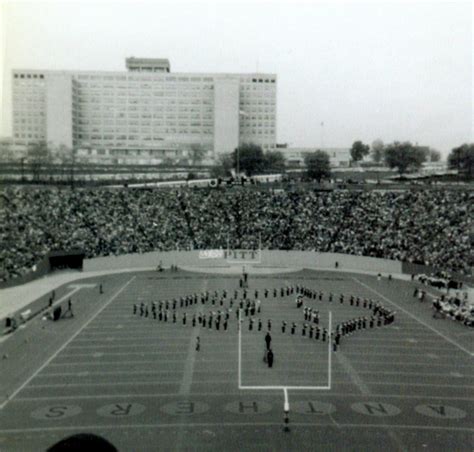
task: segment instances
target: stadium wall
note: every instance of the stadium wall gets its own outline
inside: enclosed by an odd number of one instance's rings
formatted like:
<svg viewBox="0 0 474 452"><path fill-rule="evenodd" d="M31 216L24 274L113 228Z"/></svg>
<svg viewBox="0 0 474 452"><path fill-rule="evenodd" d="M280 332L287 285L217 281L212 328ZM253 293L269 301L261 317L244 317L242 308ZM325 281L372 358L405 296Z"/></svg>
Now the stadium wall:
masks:
<svg viewBox="0 0 474 452"><path fill-rule="evenodd" d="M155 268L161 263L165 267L172 265L191 267L195 266L204 267L225 267L232 265L252 264L266 267L297 268L334 268L337 262L340 269L398 274L402 273L402 264L398 261L359 256L331 253L321 253L306 251L263 250L260 257L256 256L252 257L248 254L243 258L237 251L237 256L230 256L218 258L210 258L204 259L200 258L200 251L190 251L153 252L140 254L133 254L85 259L83 268L85 272L92 271L143 268Z"/></svg>

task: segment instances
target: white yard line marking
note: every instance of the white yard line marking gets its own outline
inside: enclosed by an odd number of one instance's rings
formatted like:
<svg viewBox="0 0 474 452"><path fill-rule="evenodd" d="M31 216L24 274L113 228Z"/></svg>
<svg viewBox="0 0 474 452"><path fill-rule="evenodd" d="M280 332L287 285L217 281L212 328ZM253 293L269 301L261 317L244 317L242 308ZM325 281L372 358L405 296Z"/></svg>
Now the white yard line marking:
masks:
<svg viewBox="0 0 474 452"><path fill-rule="evenodd" d="M147 370L125 371L120 370L93 372L88 371L72 372L44 372L36 376L36 379L42 378L67 377L88 377L106 375L150 375L173 374L181 374L183 369L176 369L172 370ZM421 373L417 372L382 371L357 371L361 375L386 375L409 376L419 377ZM423 373L423 377L449 378L454 377L470 379L474 379L474 375L463 375L458 372L453 372L449 372L427 373ZM323 372L319 371L294 370L295 373L304 374L308 376L323 375ZM231 369L216 369L211 372L214 374L227 374L231 375L235 372ZM194 374L209 374L209 370L194 370ZM346 370L333 370L333 374L345 374ZM129 368L129 363L123 366Z"/></svg>
<svg viewBox="0 0 474 452"><path fill-rule="evenodd" d="M341 351L336 354L336 358L350 379L363 395L370 395L370 389L365 383L351 364Z"/></svg>
<svg viewBox="0 0 474 452"><path fill-rule="evenodd" d="M179 396L179 392L173 393L168 391L164 393L155 392L151 393L134 393L130 394L126 393L110 394L84 395L50 396L28 397L17 397L14 401L15 403L24 402L67 400L111 399L124 398L169 398ZM462 401L473 402L474 398L470 397L449 396L417 395L383 394L371 393L370 397L401 399L413 399L434 400L458 400ZM237 397L241 395L240 391L226 391L222 392L216 391L210 392L200 392L194 397L206 397L235 396ZM368 398L356 393L352 392L333 393L334 392L321 392L317 397L341 397L345 398L349 397L364 398ZM265 392L258 395L262 396L275 397ZM283 389L283 387L277 389ZM255 392L259 392L257 389Z"/></svg>
<svg viewBox="0 0 474 452"><path fill-rule="evenodd" d="M389 299L379 292L366 284L358 280L356 277L351 278L362 286L366 288L396 307L413 319L419 322L420 324L429 329L453 345L462 351L466 353L471 357L473 357L474 353L470 351L453 340L437 330L414 315L393 301Z"/></svg>
<svg viewBox="0 0 474 452"><path fill-rule="evenodd" d="M183 395L189 395L191 387L193 380L194 368L196 359L196 355L199 351L196 351L196 342L199 335L200 330L200 326L197 328L193 328L193 332L189 340L189 344L187 353L187 357L185 361L184 371L182 373L182 377L179 394Z"/></svg>
<svg viewBox="0 0 474 452"><path fill-rule="evenodd" d="M110 303L122 293L125 289L135 278L134 275L130 280L121 287L88 321L86 321L83 325L52 355L21 385L10 395L6 399L0 406L0 411L4 408L10 400L11 400L43 370L70 342L82 332L84 328L96 318Z"/></svg>

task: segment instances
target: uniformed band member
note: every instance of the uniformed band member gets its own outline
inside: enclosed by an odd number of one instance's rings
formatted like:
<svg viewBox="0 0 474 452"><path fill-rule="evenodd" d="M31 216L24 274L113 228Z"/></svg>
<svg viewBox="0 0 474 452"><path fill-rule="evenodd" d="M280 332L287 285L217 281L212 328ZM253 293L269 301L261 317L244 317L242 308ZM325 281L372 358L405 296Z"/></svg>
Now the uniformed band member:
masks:
<svg viewBox="0 0 474 452"><path fill-rule="evenodd" d="M296 328L296 324L294 321L292 324L291 330L291 334L294 335L295 333Z"/></svg>
<svg viewBox="0 0 474 452"><path fill-rule="evenodd" d="M266 346L266 350L270 350L270 345L272 340L271 336L269 332L267 332L264 339L265 341Z"/></svg>
<svg viewBox="0 0 474 452"><path fill-rule="evenodd" d="M258 324L258 331L261 331L262 329L262 321L263 320L259 319Z"/></svg>
<svg viewBox="0 0 474 452"><path fill-rule="evenodd" d="M200 350L200 338L198 335L196 338L196 345L195 350L198 351Z"/></svg>
<svg viewBox="0 0 474 452"><path fill-rule="evenodd" d="M69 297L67 305L67 309L64 313L63 316L67 316L65 315L68 314L72 317L74 317L72 306L72 302L70 298Z"/></svg>
<svg viewBox="0 0 474 452"><path fill-rule="evenodd" d="M271 349L269 349L267 355L267 360L268 366L270 369L273 365L274 359L274 355Z"/></svg>
<svg viewBox="0 0 474 452"><path fill-rule="evenodd" d="M267 327L268 331L271 331L271 325L272 327L271 320L272 319L268 319L267 323Z"/></svg>
<svg viewBox="0 0 474 452"><path fill-rule="evenodd" d="M281 325L282 333L285 333L286 329L287 322L286 321L282 321L282 327Z"/></svg>

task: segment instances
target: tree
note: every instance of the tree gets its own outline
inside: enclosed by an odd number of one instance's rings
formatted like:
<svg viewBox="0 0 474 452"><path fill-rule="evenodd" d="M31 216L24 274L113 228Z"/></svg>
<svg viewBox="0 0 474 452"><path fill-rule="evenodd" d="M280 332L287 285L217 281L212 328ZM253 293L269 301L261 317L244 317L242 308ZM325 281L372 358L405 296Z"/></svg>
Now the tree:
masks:
<svg viewBox="0 0 474 452"><path fill-rule="evenodd" d="M161 166L173 166L175 163L174 159L168 156L164 157L161 163Z"/></svg>
<svg viewBox="0 0 474 452"><path fill-rule="evenodd" d="M42 166L48 164L50 161L51 154L46 141L39 141L29 145L27 151L28 161L30 162L32 171L33 179L35 180L39 180Z"/></svg>
<svg viewBox="0 0 474 452"><path fill-rule="evenodd" d="M426 160L426 152L421 148L413 146L410 142L395 142L385 147L384 155L386 164L391 168L397 168L400 175L404 174L409 168L415 169L419 169L424 161Z"/></svg>
<svg viewBox="0 0 474 452"><path fill-rule="evenodd" d="M437 162L441 160L441 154L439 151L435 150L430 150L430 158L431 162Z"/></svg>
<svg viewBox="0 0 474 452"><path fill-rule="evenodd" d="M231 171L233 167L233 158L231 154L222 154L219 155L215 166L211 168L210 174L212 178L227 177L231 176Z"/></svg>
<svg viewBox="0 0 474 452"><path fill-rule="evenodd" d="M448 164L450 169L457 169L461 173L465 174L468 178L472 179L474 176L474 143L469 144L464 144L452 150L448 157Z"/></svg>
<svg viewBox="0 0 474 452"><path fill-rule="evenodd" d="M285 158L283 154L279 151L269 151L264 154L264 167L266 171L277 172L284 172L285 168Z"/></svg>
<svg viewBox="0 0 474 452"><path fill-rule="evenodd" d="M371 146L372 151L371 155L372 159L375 163L379 163L382 161L384 149L384 144L382 140L381 139L377 139L375 140L374 140Z"/></svg>
<svg viewBox="0 0 474 452"><path fill-rule="evenodd" d="M360 141L355 141L352 146L350 151L351 157L354 162L362 160L365 156L369 154L370 148L369 146L364 144Z"/></svg>
<svg viewBox="0 0 474 452"><path fill-rule="evenodd" d="M265 168L265 159L263 151L261 147L252 143L243 144L232 153L233 165L232 165L238 172L242 172L249 176L263 172Z"/></svg>
<svg viewBox="0 0 474 452"><path fill-rule="evenodd" d="M331 176L329 155L326 152L318 150L318 151L312 153L308 153L304 158L305 164L307 168L307 177L313 180L315 179L319 182L324 178L328 178Z"/></svg>
<svg viewBox="0 0 474 452"><path fill-rule="evenodd" d="M192 164L195 165L199 164L204 158L207 152L206 150L201 144L195 143L196 144L192 144L190 149L191 157Z"/></svg>

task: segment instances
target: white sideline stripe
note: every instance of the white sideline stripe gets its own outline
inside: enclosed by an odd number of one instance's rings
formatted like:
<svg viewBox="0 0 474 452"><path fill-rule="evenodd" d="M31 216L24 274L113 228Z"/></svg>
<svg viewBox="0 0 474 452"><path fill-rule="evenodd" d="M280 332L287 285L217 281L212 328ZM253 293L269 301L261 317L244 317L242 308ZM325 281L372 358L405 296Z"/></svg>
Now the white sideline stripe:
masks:
<svg viewBox="0 0 474 452"><path fill-rule="evenodd" d="M432 430L460 432L474 432L474 428L464 427L450 427L427 425L411 425L389 424L369 424L363 423L359 424L347 423L338 423L339 427L353 428L400 429L416 430L420 429L425 430ZM87 431L94 431L99 427L96 425L82 425L78 426L41 427L31 428L7 429L0 430L1 434L34 432L55 431L72 431L76 430ZM190 428L215 427L236 427L277 426L281 427L281 423L275 422L260 422L226 422L188 423L184 424L185 427ZM100 425L100 429L106 429L110 430L119 429L145 429L168 428L176 428L184 425L182 423L158 423L154 424L120 424ZM297 426L314 427L329 426L334 427L334 424L322 422L321 423L307 422L292 422L292 425Z"/></svg>
<svg viewBox="0 0 474 452"><path fill-rule="evenodd" d="M14 398L25 386L29 384L31 380L37 376L60 352L76 337L80 334L82 330L100 314L135 278L134 275L128 282L123 285L96 313L77 330L56 352L52 355L19 387L14 391L11 395L7 396L6 400L0 404L0 411L4 408L8 402Z"/></svg>
<svg viewBox="0 0 474 452"><path fill-rule="evenodd" d="M395 306L409 316L447 341L473 358L474 352L472 352L460 345L431 326L427 324L411 313L396 303L386 297L382 294L377 291L364 283L360 281L355 277L351 278L364 287L368 289L379 296Z"/></svg>

